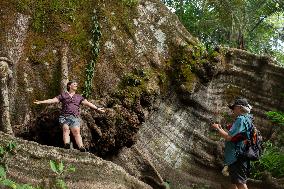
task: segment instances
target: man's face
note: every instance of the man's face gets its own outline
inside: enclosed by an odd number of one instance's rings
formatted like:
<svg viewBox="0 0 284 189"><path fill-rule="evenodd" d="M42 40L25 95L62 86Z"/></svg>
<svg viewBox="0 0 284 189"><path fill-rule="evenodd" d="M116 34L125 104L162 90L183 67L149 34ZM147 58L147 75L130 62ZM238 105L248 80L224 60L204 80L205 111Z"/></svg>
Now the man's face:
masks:
<svg viewBox="0 0 284 189"><path fill-rule="evenodd" d="M75 82L71 84L70 87L71 90L76 91L77 90L77 86L78 86L77 82Z"/></svg>
<svg viewBox="0 0 284 189"><path fill-rule="evenodd" d="M233 109L233 113L236 115L242 114L241 113L241 108L242 107L235 105Z"/></svg>

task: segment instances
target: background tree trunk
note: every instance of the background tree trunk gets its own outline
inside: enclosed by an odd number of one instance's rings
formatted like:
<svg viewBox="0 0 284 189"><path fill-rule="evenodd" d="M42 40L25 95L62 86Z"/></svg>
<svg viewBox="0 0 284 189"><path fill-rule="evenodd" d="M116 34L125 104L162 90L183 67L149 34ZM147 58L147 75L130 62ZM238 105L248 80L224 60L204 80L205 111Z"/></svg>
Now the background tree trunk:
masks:
<svg viewBox="0 0 284 189"><path fill-rule="evenodd" d="M1 98L2 102L1 103L1 109L2 113L1 118L2 123L2 128L1 128L3 132L7 133L12 135L13 133L10 117L10 106L8 85L8 81L10 74L11 70L9 69L9 65L10 61L6 58L4 57L0 57L0 82Z"/></svg>

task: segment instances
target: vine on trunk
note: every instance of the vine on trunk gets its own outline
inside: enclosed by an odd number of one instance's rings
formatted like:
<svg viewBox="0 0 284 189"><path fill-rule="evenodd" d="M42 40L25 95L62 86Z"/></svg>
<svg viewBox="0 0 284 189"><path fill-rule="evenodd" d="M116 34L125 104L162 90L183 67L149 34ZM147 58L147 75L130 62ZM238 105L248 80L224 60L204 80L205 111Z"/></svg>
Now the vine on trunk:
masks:
<svg viewBox="0 0 284 189"><path fill-rule="evenodd" d="M87 98L90 97L92 91L93 83L93 79L95 71L95 65L97 61L100 49L100 43L99 43L101 35L100 25L98 21L98 19L96 15L96 11L94 9L94 16L92 17L93 25L92 32L91 30L92 35L92 39L90 42L90 44L92 48L92 55L93 57L89 64L87 65L86 70L86 79L84 85L84 87L83 96Z"/></svg>

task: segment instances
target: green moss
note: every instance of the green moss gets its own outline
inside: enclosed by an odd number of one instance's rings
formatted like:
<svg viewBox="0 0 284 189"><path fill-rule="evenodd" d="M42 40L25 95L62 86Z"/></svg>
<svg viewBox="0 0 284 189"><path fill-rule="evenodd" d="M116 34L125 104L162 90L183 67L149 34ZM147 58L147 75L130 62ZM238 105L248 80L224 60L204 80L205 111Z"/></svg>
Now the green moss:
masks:
<svg viewBox="0 0 284 189"><path fill-rule="evenodd" d="M182 76L183 77L181 81L183 89L184 90L188 91L192 91L194 84L196 81L196 76L191 70L191 66L189 65L182 65L180 69Z"/></svg>
<svg viewBox="0 0 284 189"><path fill-rule="evenodd" d="M46 46L47 44L47 42L45 38L38 36L34 36L32 43L32 50L39 51L43 50Z"/></svg>
<svg viewBox="0 0 284 189"><path fill-rule="evenodd" d="M54 54L49 47L53 44L49 44L52 43L47 40L50 40L39 35L33 35L31 36L30 36L28 44L26 49L29 60L33 65L39 65L47 63L51 63L55 62L55 56Z"/></svg>
<svg viewBox="0 0 284 189"><path fill-rule="evenodd" d="M201 64L203 63L202 59L202 52L200 48L199 47L195 47L191 45L186 45L188 46L181 47L175 50L174 55L169 64L171 71L171 79L172 77L174 82L177 82L177 86L184 91L192 92L193 87L196 80L196 76L193 69L196 64Z"/></svg>
<svg viewBox="0 0 284 189"><path fill-rule="evenodd" d="M155 91L150 90L147 85L151 77L156 77L156 75L151 70L135 69L134 71L125 75L120 83L117 92L113 95L122 101L126 101L131 105L136 102L137 99L140 98L143 93L152 93Z"/></svg>
<svg viewBox="0 0 284 189"><path fill-rule="evenodd" d="M94 2L90 0L83 0L79 1L75 0L67 0L69 1L61 0L20 0L14 2L18 11L28 14L32 15L32 23L31 23L33 30L37 33L44 33L44 39L48 36L55 41L64 41L69 42L73 51L78 55L82 55L86 57L87 53L90 53L90 44L89 46L90 35L87 34L90 33L92 23L91 19L93 11L92 7L94 7Z"/></svg>
<svg viewBox="0 0 284 189"><path fill-rule="evenodd" d="M138 5L138 0L121 0L123 4L125 4L127 6L133 7Z"/></svg>
<svg viewBox="0 0 284 189"><path fill-rule="evenodd" d="M80 60L84 60L84 66L86 61L90 61L93 59L92 46L90 42L92 38L92 28L93 24L92 19L95 2L91 0L67 0L13 0L14 7L20 12L31 15L32 19L31 20L32 30L29 31L26 48L26 53L32 66L40 66L49 63L51 70L45 70L39 69L39 74L41 78L47 78L49 79L45 87L49 86L48 96L53 95L60 90L60 69L57 67L58 59L56 58L57 54L52 52L53 50L57 50L61 48L63 43L67 43L70 49L68 53ZM83 71L84 74L75 75L81 78L73 78L81 81L86 80L87 77ZM85 68L80 67L79 69L84 70ZM77 69L77 63L74 69ZM80 71L76 73L83 73Z"/></svg>
<svg viewBox="0 0 284 189"><path fill-rule="evenodd" d="M162 85L166 84L168 79L166 72L162 72L157 74L159 80L159 84Z"/></svg>
<svg viewBox="0 0 284 189"><path fill-rule="evenodd" d="M216 51L213 51L210 55L211 58L214 58L220 56L220 53Z"/></svg>
<svg viewBox="0 0 284 189"><path fill-rule="evenodd" d="M121 1L116 1L112 8L104 8L102 9L104 17L105 15L107 19L107 22L105 26L105 27L109 27L110 33L112 29L111 27L115 26L118 29L115 31L115 35L120 36L124 36L129 35L126 37L130 36L133 39L135 39L135 34L136 28L133 22L133 18L134 19L140 14L137 14L137 10L136 6L126 6L126 4L120 0Z"/></svg>
<svg viewBox="0 0 284 189"><path fill-rule="evenodd" d="M215 64L223 60L224 56L216 50L209 51L208 53L205 48L202 44L197 45L189 44L184 46L180 46L177 48L171 49L172 58L168 62L167 66L169 67L170 73L170 78L172 78L172 81L176 83L177 89L182 91L191 93L196 82L198 80L201 82L207 82L217 73L215 66L209 64Z"/></svg>

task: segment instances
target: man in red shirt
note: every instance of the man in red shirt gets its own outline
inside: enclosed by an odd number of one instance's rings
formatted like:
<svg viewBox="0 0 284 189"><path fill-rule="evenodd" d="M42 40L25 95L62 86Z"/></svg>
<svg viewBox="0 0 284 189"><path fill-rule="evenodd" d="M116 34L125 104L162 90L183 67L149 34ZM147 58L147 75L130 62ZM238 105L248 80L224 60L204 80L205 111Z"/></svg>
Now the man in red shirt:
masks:
<svg viewBox="0 0 284 189"><path fill-rule="evenodd" d="M37 100L33 103L38 104L49 104L62 102L62 107L61 114L59 118L59 123L61 124L63 131L63 137L64 147L68 149L70 148L70 131L71 131L80 150L80 151L85 152L86 150L83 145L82 138L80 132L80 111L79 109L81 104L88 106L100 112L105 112L103 108L99 108L90 102L85 99L85 98L78 94L76 94L77 86L78 86L77 82L73 81L69 81L67 84L67 91L62 93L56 97L50 99L39 101Z"/></svg>

